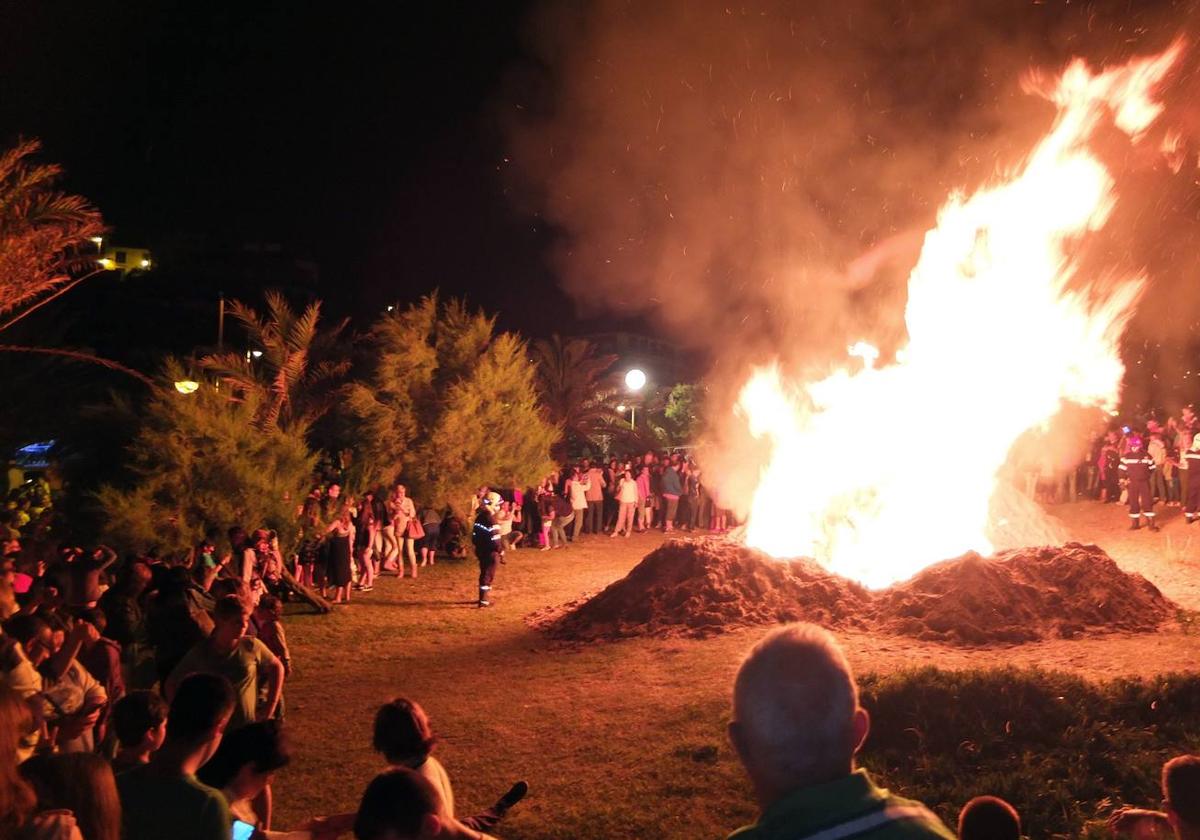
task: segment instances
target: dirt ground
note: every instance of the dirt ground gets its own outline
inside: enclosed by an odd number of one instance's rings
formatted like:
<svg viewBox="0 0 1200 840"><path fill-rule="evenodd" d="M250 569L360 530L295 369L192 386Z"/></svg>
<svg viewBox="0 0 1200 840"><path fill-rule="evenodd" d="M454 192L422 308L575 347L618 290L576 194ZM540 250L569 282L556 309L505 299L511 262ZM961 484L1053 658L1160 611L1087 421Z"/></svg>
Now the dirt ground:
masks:
<svg viewBox="0 0 1200 840"><path fill-rule="evenodd" d="M496 607L482 612L473 607L475 564L442 562L413 579L385 579L376 589L328 617L293 614L286 621L296 669L286 688L287 720L295 742L296 761L276 778L277 828L292 827L308 816L351 810L380 761L369 749L373 708L400 693L424 704L441 739L437 752L453 778L461 815L483 807L518 777L529 780L532 793L496 831L504 838L717 838L754 817L750 796L724 735L730 681L740 656L767 628L748 628L705 640L642 638L579 647L555 642L528 625L527 615L598 591L623 576L662 540L659 535L637 535L631 539L587 538L563 552L516 551L498 573ZM1117 634L973 649L854 631L837 632L857 671L886 671L929 664L945 668L1035 665L1102 679L1198 669L1200 652L1192 611L1200 611L1200 554L1192 543L1200 527L1187 528L1176 508L1163 511L1161 533L1130 532L1123 508L1080 502L1054 508L1075 541L1098 543L1125 569L1145 576L1182 608L1177 618L1155 634Z"/></svg>

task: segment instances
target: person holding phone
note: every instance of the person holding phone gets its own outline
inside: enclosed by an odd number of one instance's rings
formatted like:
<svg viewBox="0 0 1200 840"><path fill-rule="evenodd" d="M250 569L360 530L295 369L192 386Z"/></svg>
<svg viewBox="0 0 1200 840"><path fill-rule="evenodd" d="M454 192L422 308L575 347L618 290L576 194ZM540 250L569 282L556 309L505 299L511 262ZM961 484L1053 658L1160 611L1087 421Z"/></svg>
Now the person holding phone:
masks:
<svg viewBox="0 0 1200 840"><path fill-rule="evenodd" d="M123 816L123 840L229 840L232 836L232 818L224 794L196 779L196 773L217 751L235 707L235 696L229 681L214 674L201 673L188 676L178 683L169 707L165 742L149 762L122 773L116 778Z"/></svg>

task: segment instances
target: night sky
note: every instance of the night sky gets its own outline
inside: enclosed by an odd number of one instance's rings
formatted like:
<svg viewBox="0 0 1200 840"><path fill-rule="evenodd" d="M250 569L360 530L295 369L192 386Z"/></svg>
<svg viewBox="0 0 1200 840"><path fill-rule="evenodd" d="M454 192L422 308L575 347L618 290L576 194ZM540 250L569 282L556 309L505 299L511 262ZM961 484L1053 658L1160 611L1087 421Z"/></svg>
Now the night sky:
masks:
<svg viewBox="0 0 1200 840"><path fill-rule="evenodd" d="M501 324L537 335L574 326L574 310L547 265L548 233L535 217L518 212L505 194L504 145L499 118L506 75L529 59L522 50L530 3L201 3L161 2L6 2L0 45L0 140L38 136L45 144L44 159L61 163L68 172L63 185L95 202L122 244L156 247L190 235L277 243L316 260L322 273L319 293L339 313L365 316L391 301L410 299L436 286L502 313Z"/></svg>

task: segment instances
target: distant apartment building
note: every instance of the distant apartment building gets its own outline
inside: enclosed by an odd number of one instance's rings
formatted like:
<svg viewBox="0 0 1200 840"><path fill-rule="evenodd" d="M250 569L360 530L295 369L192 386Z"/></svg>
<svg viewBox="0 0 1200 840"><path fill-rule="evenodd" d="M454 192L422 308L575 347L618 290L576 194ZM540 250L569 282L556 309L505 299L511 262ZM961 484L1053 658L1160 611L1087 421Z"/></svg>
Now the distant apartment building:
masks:
<svg viewBox="0 0 1200 840"><path fill-rule="evenodd" d="M133 271L142 271L149 270L153 265L153 260L151 252L148 248L107 243L102 237L95 237L92 241L96 245L98 254L97 262L101 269L112 271L120 271L123 275Z"/></svg>

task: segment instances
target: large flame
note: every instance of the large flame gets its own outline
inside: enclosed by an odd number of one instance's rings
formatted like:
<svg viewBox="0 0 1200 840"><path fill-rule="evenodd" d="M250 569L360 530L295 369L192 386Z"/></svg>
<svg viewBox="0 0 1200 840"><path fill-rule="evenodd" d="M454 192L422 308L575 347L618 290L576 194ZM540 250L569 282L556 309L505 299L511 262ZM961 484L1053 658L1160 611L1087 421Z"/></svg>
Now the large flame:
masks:
<svg viewBox="0 0 1200 840"><path fill-rule="evenodd" d="M861 342L850 350L864 361L814 384L787 383L776 365L754 371L737 402L754 436L770 441L771 455L752 498L746 543L779 557L812 556L834 571L875 587L907 578L930 563L969 551L990 552L989 505L1012 444L1026 431L1049 422L1065 401L1110 408L1116 403L1123 371L1117 345L1145 281L1138 276L1079 292L1074 247L1080 237L1103 226L1114 207L1113 177L1088 145L1094 133L1107 119L1136 141L1162 110L1151 96L1181 50L1178 43L1162 54L1095 74L1077 59L1044 94L1059 107L1053 127L1014 175L969 196L953 195L939 213L937 227L929 231L909 280L906 320L909 343L889 366L874 366L877 351Z"/></svg>

